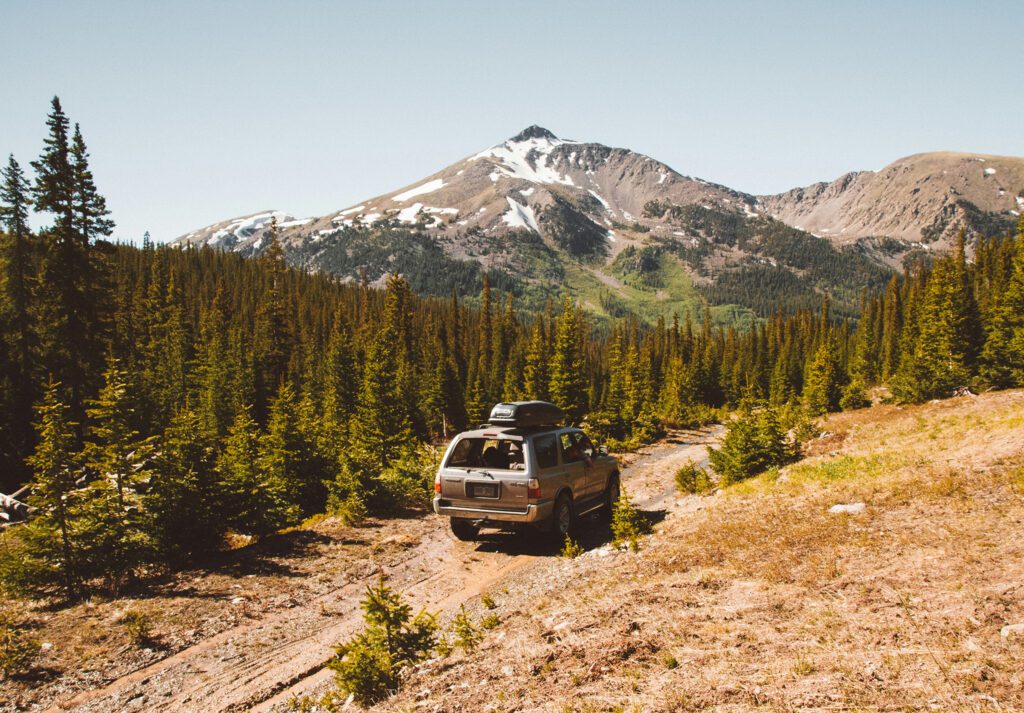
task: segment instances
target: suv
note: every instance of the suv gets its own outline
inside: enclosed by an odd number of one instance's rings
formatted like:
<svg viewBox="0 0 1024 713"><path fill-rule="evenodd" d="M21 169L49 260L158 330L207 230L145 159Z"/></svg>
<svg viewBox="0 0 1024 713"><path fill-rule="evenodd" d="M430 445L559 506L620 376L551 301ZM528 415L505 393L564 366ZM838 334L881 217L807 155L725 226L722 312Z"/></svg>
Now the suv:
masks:
<svg viewBox="0 0 1024 713"><path fill-rule="evenodd" d="M603 448L597 449L581 429L558 425L564 417L560 408L546 402L530 401L495 405L487 425L457 435L447 448L435 479L434 512L450 517L452 531L459 540L473 540L483 526L509 528L533 527L548 533L559 544L571 533L577 518L600 509L608 515L619 496L619 471L617 461Z"/></svg>

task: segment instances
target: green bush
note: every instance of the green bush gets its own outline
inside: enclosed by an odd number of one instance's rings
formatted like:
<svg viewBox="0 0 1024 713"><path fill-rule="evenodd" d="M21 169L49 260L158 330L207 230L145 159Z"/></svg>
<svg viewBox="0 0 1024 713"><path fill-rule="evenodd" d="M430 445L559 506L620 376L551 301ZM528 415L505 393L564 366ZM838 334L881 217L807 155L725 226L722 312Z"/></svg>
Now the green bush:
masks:
<svg viewBox="0 0 1024 713"><path fill-rule="evenodd" d="M752 408L745 405L739 415L729 423L727 432L720 449L709 449L709 457L712 465L720 477L724 486L753 476L775 466L781 465L793 460L796 450L796 444L788 438L779 421L777 412L771 407Z"/></svg>
<svg viewBox="0 0 1024 713"><path fill-rule="evenodd" d="M383 700L399 688L401 676L409 667L426 659L437 643L437 628L436 616L422 611L413 618L410 606L404 602L400 594L393 591L381 580L376 586L368 587L362 604L365 626L361 632L336 648L336 656L326 664L335 674L336 683L341 690L353 696L354 700L362 705L367 705Z"/></svg>
<svg viewBox="0 0 1024 713"><path fill-rule="evenodd" d="M714 485L705 469L690 461L676 471L675 476L675 481L677 488L681 493L690 494L704 494L714 490Z"/></svg>
<svg viewBox="0 0 1024 713"><path fill-rule="evenodd" d="M854 410L864 408L871 406L871 402L866 393L863 383L858 380L853 380L844 389L840 402L840 407L844 410Z"/></svg>
<svg viewBox="0 0 1024 713"><path fill-rule="evenodd" d="M455 645L468 653L476 649L482 638L482 635L470 616L466 611L464 605L462 605L459 612L456 616L453 623L453 629L455 637Z"/></svg>
<svg viewBox="0 0 1024 713"><path fill-rule="evenodd" d="M137 646L141 646L147 643L151 640L151 619L148 614L135 610L130 610L125 613L121 619L121 623L124 627L131 641Z"/></svg>
<svg viewBox="0 0 1024 713"><path fill-rule="evenodd" d="M570 537L566 537L561 552L561 556L568 559L574 559L582 554L584 550L579 544Z"/></svg>
<svg viewBox="0 0 1024 713"><path fill-rule="evenodd" d="M639 551L639 538L648 532L649 525L632 503L631 499L626 490L622 489L618 500L613 507L611 528L614 547L626 545L634 552Z"/></svg>
<svg viewBox="0 0 1024 713"><path fill-rule="evenodd" d="M8 612L0 612L0 673L5 678L28 673L41 648L40 643L16 625L13 616Z"/></svg>

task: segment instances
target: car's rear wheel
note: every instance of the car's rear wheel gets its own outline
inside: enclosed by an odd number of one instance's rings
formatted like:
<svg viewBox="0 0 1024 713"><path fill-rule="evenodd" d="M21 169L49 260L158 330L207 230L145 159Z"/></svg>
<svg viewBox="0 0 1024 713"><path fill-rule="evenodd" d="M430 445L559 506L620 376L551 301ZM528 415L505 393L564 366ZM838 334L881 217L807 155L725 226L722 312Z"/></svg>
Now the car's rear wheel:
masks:
<svg viewBox="0 0 1024 713"><path fill-rule="evenodd" d="M471 541L476 539L479 534L479 528L471 522L467 520L458 518L451 518L450 523L451 529L456 538L462 541Z"/></svg>
<svg viewBox="0 0 1024 713"><path fill-rule="evenodd" d="M572 500L568 493L563 493L557 499L553 510L550 534L552 543L557 546L561 546L566 539L573 536L575 528L575 515Z"/></svg>

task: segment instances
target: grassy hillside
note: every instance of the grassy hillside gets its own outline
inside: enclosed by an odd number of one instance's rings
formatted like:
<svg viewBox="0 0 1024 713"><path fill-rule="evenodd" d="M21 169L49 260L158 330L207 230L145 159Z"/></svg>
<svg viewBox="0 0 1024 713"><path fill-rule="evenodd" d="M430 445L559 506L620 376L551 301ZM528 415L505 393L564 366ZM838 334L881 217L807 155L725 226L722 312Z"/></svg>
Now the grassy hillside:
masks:
<svg viewBox="0 0 1024 713"><path fill-rule="evenodd" d="M909 407L886 406L829 417L805 460L709 497L685 496L652 518L665 517L637 555L602 548L553 566L541 587L524 599L509 586L503 597L515 603L497 609L503 623L474 655L460 655L414 677L401 695L382 707L394 711L443 701L444 709L611 710L675 711L680 710L1021 710L1024 706L1024 636L1000 635L1003 627L1024 621L1024 540L1024 392L1013 391ZM831 513L833 505L864 503L858 514Z"/></svg>

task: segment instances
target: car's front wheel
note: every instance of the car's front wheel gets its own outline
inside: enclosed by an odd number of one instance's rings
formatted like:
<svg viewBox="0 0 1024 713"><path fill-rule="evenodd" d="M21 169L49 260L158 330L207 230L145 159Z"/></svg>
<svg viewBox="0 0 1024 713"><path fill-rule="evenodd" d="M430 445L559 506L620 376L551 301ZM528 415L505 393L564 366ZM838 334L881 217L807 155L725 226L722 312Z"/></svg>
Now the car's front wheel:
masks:
<svg viewBox="0 0 1024 713"><path fill-rule="evenodd" d="M620 496L620 484L618 475L613 475L609 480L606 490L604 506L602 508L602 514L610 523L615 506Z"/></svg>
<svg viewBox="0 0 1024 713"><path fill-rule="evenodd" d="M462 541L471 541L476 539L479 533L479 528L471 522L467 520L458 518L451 518L450 523L451 529L456 538Z"/></svg>

